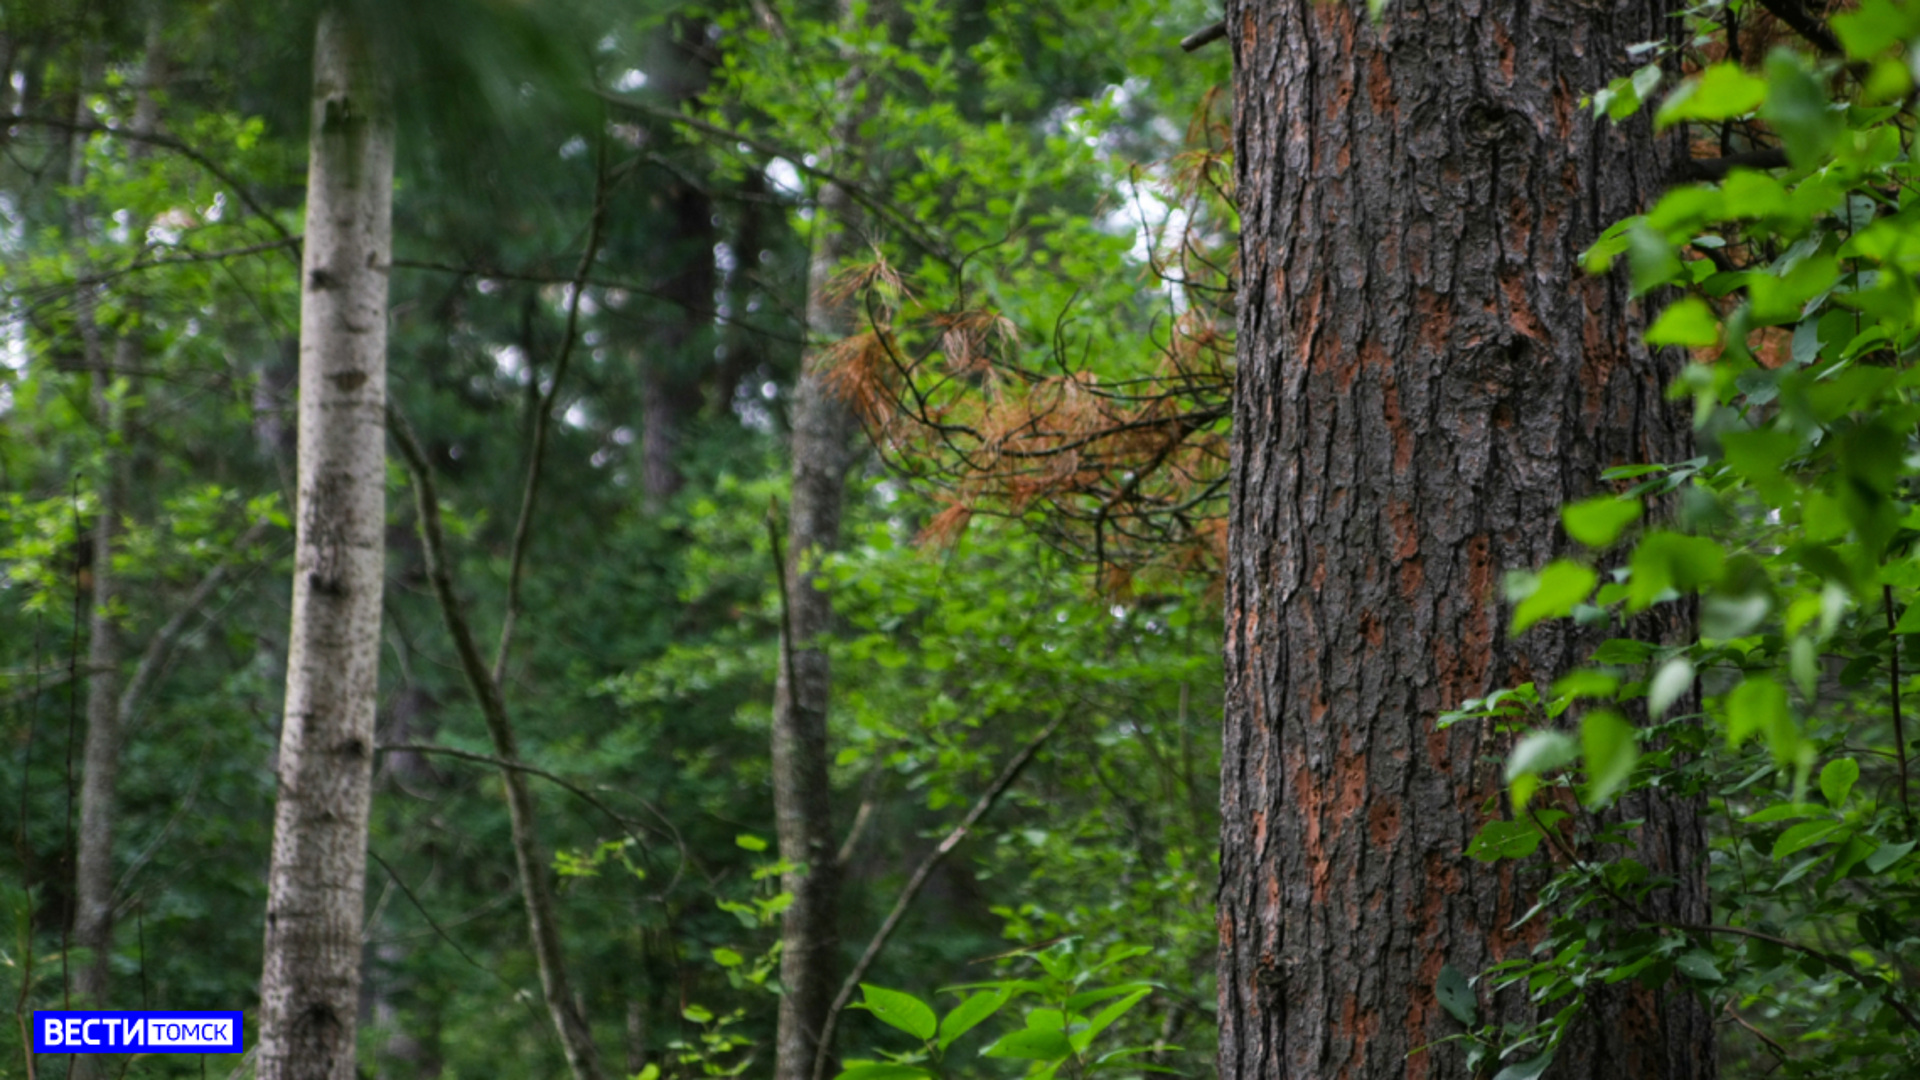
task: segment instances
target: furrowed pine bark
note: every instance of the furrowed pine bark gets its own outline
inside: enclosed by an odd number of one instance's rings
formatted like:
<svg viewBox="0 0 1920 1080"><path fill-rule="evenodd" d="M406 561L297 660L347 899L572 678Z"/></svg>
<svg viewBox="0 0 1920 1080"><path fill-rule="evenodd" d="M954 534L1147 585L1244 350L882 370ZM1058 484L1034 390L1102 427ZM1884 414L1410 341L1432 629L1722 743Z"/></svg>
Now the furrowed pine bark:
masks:
<svg viewBox="0 0 1920 1080"><path fill-rule="evenodd" d="M1629 67L1624 47L1671 32L1670 7L1655 0L1394 0L1378 23L1348 0L1229 0L1242 249L1228 578L1220 913L1220 1073L1225 1080L1467 1077L1460 1044L1433 1045L1462 1029L1437 1006L1434 983L1446 963L1469 975L1526 952L1540 927L1512 925L1531 907L1530 880L1509 861L1486 867L1462 855L1500 786L1506 740L1468 722L1437 730L1436 714L1504 684L1555 676L1583 658L1594 639L1557 624L1509 640L1497 590L1505 569L1540 565L1563 550L1557 506L1594 489L1608 465L1686 458L1689 428L1662 398L1677 361L1640 343L1646 313L1620 277L1586 278L1576 256L1606 224L1645 207L1682 148L1644 122L1596 124L1580 98ZM1703 1080L1715 1074L1712 1027L1687 991L1595 990L1590 1023L1559 1056L1548 1076ZM1703 834L1689 804L1655 800L1636 806L1638 857L1678 882L1658 903L1704 921ZM1494 1019L1533 1020L1529 1005L1514 990L1480 1005Z"/></svg>
<svg viewBox="0 0 1920 1080"><path fill-rule="evenodd" d="M298 477L293 607L266 925L256 1072L260 1080L349 1080L353 1079L383 576L387 307L394 141L391 112L381 69L365 31L329 8L317 20L303 268L298 421Z"/></svg>
<svg viewBox="0 0 1920 1080"><path fill-rule="evenodd" d="M831 810L827 717L832 683L828 655L819 638L830 630L832 598L818 570L822 556L840 546L845 477L853 461L858 419L824 370L825 352L814 350L805 358L792 405L791 502L786 550L787 632L782 636L771 741L778 849L782 859L796 868L783 875L782 886L794 899L783 915L780 1002L776 1040L775 1080L810 1080L826 1019L837 989L839 868ZM812 342L836 342L852 333L852 314L830 294L831 278L848 250L853 199L837 184L823 186L815 210L816 235L809 268L808 329ZM854 125L841 124L835 150L846 148Z"/></svg>

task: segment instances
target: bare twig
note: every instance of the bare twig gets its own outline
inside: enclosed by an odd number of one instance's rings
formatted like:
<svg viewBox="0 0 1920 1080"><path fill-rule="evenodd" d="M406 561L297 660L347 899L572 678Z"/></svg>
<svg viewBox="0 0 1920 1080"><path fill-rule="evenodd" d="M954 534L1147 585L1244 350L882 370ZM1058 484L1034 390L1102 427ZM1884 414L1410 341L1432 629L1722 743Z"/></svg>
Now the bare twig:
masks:
<svg viewBox="0 0 1920 1080"><path fill-rule="evenodd" d="M1682 163L1679 169L1680 179L1689 180L1714 181L1723 180L1734 168L1765 170L1785 167L1789 164L1785 151L1778 148L1765 148L1733 154L1717 158L1691 159Z"/></svg>
<svg viewBox="0 0 1920 1080"><path fill-rule="evenodd" d="M119 698L117 707L120 730L126 731L135 718L144 698L156 682L194 617L232 572L237 562L230 557L207 572L166 623L152 635L131 678ZM262 520L253 524L235 543L235 553L243 552L264 537L272 527L271 521Z"/></svg>
<svg viewBox="0 0 1920 1080"><path fill-rule="evenodd" d="M1832 31L1797 0L1760 0L1760 5L1827 56L1844 56L1844 50Z"/></svg>
<svg viewBox="0 0 1920 1080"><path fill-rule="evenodd" d="M511 543L510 568L503 620L492 670L492 681L498 686L503 680L520 605L520 590L536 498L551 425L551 416L577 340L579 316L587 278L601 245L606 206L607 177L604 137L597 154L594 200L583 252L570 286L566 324L547 392L537 400L520 507Z"/></svg>
<svg viewBox="0 0 1920 1080"><path fill-rule="evenodd" d="M966 837L970 831L993 807L1042 747L1065 722L1065 716L1056 718L1010 759L964 817L917 866L886 917L841 987L827 1013L814 1061L812 1080L825 1080L825 1071L832 1054L833 1038L839 1017L850 1001L854 992L934 870Z"/></svg>
<svg viewBox="0 0 1920 1080"><path fill-rule="evenodd" d="M1892 585L1884 586L1884 605L1891 651L1890 664L1890 697L1898 774L1899 795L1911 830L1913 818L1908 782L1909 776L1901 697L1902 691L1899 661L1899 636L1896 630L1897 622Z"/></svg>
<svg viewBox="0 0 1920 1080"><path fill-rule="evenodd" d="M502 767L515 859L544 997L574 1080L601 1080L603 1072L590 1027L570 988L550 887L545 877L546 861L539 851L532 798L520 769ZM428 574L470 691L477 700L498 757L508 763L518 763L517 741L498 685L483 660L462 603L457 595L446 555L437 494L429 462L399 410L389 401L387 413L390 431L411 475Z"/></svg>
<svg viewBox="0 0 1920 1080"><path fill-rule="evenodd" d="M141 132L130 127L118 127L46 116L0 115L0 129L17 125L43 126L82 135L103 134L138 141L172 151L192 161L233 191L236 197L258 217L262 219L284 240L298 246L298 238L261 205L244 185L206 154L185 142L157 132ZM296 252L292 257L297 262L301 256Z"/></svg>
<svg viewBox="0 0 1920 1080"><path fill-rule="evenodd" d="M1227 36L1227 26L1224 19L1201 28L1184 37L1179 43L1182 50L1190 53Z"/></svg>
<svg viewBox="0 0 1920 1080"><path fill-rule="evenodd" d="M951 267L958 265L960 258L946 241L915 221L910 214L866 190L862 185L843 174L807 163L807 155L769 142L752 134L715 125L675 110L660 107L604 90L596 90L600 97L622 107L681 125L729 144L740 144L759 152L788 161L800 172L844 189L849 197L896 228L922 250Z"/></svg>

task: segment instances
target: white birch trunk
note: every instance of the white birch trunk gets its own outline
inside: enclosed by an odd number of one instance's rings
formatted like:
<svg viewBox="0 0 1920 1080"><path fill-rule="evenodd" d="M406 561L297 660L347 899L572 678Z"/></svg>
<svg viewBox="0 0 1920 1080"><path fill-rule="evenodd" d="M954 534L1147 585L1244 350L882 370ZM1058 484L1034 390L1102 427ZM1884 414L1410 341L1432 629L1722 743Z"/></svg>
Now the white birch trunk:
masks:
<svg viewBox="0 0 1920 1080"><path fill-rule="evenodd" d="M303 258L298 429L298 501L293 610L266 928L257 1075L262 1080L353 1080L383 572L386 346L393 154L391 107L368 39L332 9L321 14L316 35L307 212Z"/></svg>

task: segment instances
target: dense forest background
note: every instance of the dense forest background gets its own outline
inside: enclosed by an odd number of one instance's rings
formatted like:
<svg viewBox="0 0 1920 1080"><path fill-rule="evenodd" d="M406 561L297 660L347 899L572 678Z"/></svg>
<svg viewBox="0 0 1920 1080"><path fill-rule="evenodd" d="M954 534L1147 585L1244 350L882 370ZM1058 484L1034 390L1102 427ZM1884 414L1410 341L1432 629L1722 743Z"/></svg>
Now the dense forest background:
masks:
<svg viewBox="0 0 1920 1080"><path fill-rule="evenodd" d="M588 0L571 4L34 0L0 7L0 795L9 824L0 853L0 1077L250 1076L265 1080L519 1076L853 1080L1173 1074L1245 1079L1569 1080L1920 1076L1920 833L1909 782L1920 592L1920 127L1920 6L1899 0L1372 1ZM35 1009L247 1009L246 1056L33 1054Z"/></svg>
<svg viewBox="0 0 1920 1080"><path fill-rule="evenodd" d="M1122 13L1070 5L880 5L841 25L824 5L439 5L380 13L398 110L389 391L436 471L450 562L474 624L489 642L502 620L536 416L552 414L503 686L526 762L575 786L533 780L575 992L615 1072L768 1069L780 906L767 746L782 607L768 515L785 513L793 384L806 346L809 248L825 160L876 208L834 275L971 260L969 288L996 293L998 333L1110 377L1151 370L1182 300L1154 274L1177 153L1226 68L1223 54L1183 55L1176 42L1206 18L1199 5ZM9 5L4 23L6 280L4 689L9 825L3 870L11 1007L58 1007L91 960L70 941L96 581L110 573L122 712L106 999L117 1006L250 1007L256 993L287 647L301 231L314 13L295 5ZM1023 747L1050 733L978 827L927 879L867 979L922 993L1003 973L1005 951L1072 935L1088 953L1144 945L1127 974L1179 988L1138 1014L1141 1037L1197 1064L1209 1055L1220 685L1218 612L1206 576L1165 573L1120 591L1094 588L1069 542L1021 527L1018 512L927 543L951 494L903 480L871 449L854 458L834 579L832 801L845 880L834 921L856 956L915 870ZM362 1068L373 1076L549 1075L561 1062L528 951L494 752L430 591L405 473L392 468L362 997ZM849 55L868 66L853 147L831 147ZM20 1070L22 1026L0 1024L0 1070ZM106 476L116 476L111 547L97 544ZM883 1041L872 1019L845 1016L847 1046ZM199 1061L157 1058L139 1068L198 1073ZM713 131L671 119L691 101ZM900 236L881 215L932 223Z"/></svg>

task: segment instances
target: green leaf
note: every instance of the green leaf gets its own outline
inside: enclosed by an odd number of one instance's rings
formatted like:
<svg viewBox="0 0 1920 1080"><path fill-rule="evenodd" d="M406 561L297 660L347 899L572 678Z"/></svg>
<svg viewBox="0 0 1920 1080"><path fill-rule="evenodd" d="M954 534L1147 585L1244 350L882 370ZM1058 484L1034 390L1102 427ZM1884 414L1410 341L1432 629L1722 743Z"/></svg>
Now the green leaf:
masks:
<svg viewBox="0 0 1920 1080"><path fill-rule="evenodd" d="M1504 858L1525 858L1537 850L1543 839L1541 833L1528 822L1500 820L1496 819L1485 824L1466 849L1467 856L1484 863L1492 863Z"/></svg>
<svg viewBox="0 0 1920 1080"><path fill-rule="evenodd" d="M1859 764L1853 758L1841 758L1828 762L1822 769L1819 779L1820 788L1829 805L1837 808L1845 802L1861 772Z"/></svg>
<svg viewBox="0 0 1920 1080"><path fill-rule="evenodd" d="M1445 963L1442 968L1436 982L1435 990L1438 1001L1447 1012L1462 1024L1470 1028L1477 1026L1477 999L1467 978L1453 964Z"/></svg>
<svg viewBox="0 0 1920 1080"><path fill-rule="evenodd" d="M835 1076L835 1080L924 1080L933 1076L930 1071L918 1067L895 1063L875 1063L869 1062L852 1065Z"/></svg>
<svg viewBox="0 0 1920 1080"><path fill-rule="evenodd" d="M1695 676L1695 670L1691 662L1683 657L1675 657L1663 665L1649 684L1647 707L1651 716L1658 718L1692 688Z"/></svg>
<svg viewBox="0 0 1920 1080"><path fill-rule="evenodd" d="M1730 746L1737 748L1749 738L1758 735L1766 739L1776 759L1782 762L1799 759L1799 733L1792 719L1785 689L1769 677L1756 676L1749 678L1734 689L1726 698L1727 732Z"/></svg>
<svg viewBox="0 0 1920 1080"><path fill-rule="evenodd" d="M1916 847L1915 840L1901 843L1884 843L1865 860L1864 864L1871 873L1879 874L1903 858Z"/></svg>
<svg viewBox="0 0 1920 1080"><path fill-rule="evenodd" d="M1590 807L1602 804L1626 783L1639 757L1635 728L1617 714L1608 710L1595 710L1588 713L1582 720L1582 744L1588 776L1585 801Z"/></svg>
<svg viewBox="0 0 1920 1080"><path fill-rule="evenodd" d="M1553 1052L1549 1051L1526 1061L1507 1066L1494 1076L1494 1080L1536 1080L1543 1075L1552 1062Z"/></svg>
<svg viewBox="0 0 1920 1080"><path fill-rule="evenodd" d="M1542 619L1565 616L1571 613L1575 605L1586 599L1598 582L1598 576L1591 568L1563 559L1552 562L1540 572L1533 589L1515 608L1510 632L1517 635Z"/></svg>
<svg viewBox="0 0 1920 1080"><path fill-rule="evenodd" d="M711 1022L714 1018L714 1014L710 1010L698 1005L689 1005L683 1009L682 1014L684 1018L693 1023L704 1024Z"/></svg>
<svg viewBox="0 0 1920 1080"><path fill-rule="evenodd" d="M1790 826L1776 841L1770 856L1777 861L1827 840L1844 827L1842 823L1826 820L1815 820Z"/></svg>
<svg viewBox="0 0 1920 1080"><path fill-rule="evenodd" d="M1710 347L1718 341L1719 323L1711 307L1702 299L1692 296L1687 296L1666 308L1645 334L1647 344L1695 347Z"/></svg>
<svg viewBox="0 0 1920 1080"><path fill-rule="evenodd" d="M982 1056L1027 1060L1046 1061L1063 1059L1073 1054L1073 1046L1061 1031L1028 1027L1008 1034L982 1050Z"/></svg>
<svg viewBox="0 0 1920 1080"><path fill-rule="evenodd" d="M996 1013L1009 1000L1010 994L1006 989L996 991L976 993L967 997L941 1020L939 1025L937 1046L942 1053L957 1039Z"/></svg>
<svg viewBox="0 0 1920 1080"><path fill-rule="evenodd" d="M1792 51L1775 49L1767 60L1768 99L1760 114L1784 139L1789 159L1796 168L1810 169L1822 163L1845 128L1844 116L1834 112L1820 83Z"/></svg>
<svg viewBox="0 0 1920 1080"><path fill-rule="evenodd" d="M1685 591L1714 583L1725 567L1725 553L1718 544L1709 539L1684 535L1662 530L1650 533L1642 538L1630 561L1628 604L1631 611L1642 610L1663 598L1668 590Z"/></svg>
<svg viewBox="0 0 1920 1080"><path fill-rule="evenodd" d="M924 1041L934 1038L937 1028L936 1016L932 1009L915 997L901 992L862 983L861 987L864 997L863 1004L866 1009L887 1024Z"/></svg>
<svg viewBox="0 0 1920 1080"><path fill-rule="evenodd" d="M1583 545L1594 548L1605 548L1614 543L1625 528L1641 517L1642 507L1638 499L1625 499L1608 495L1602 495L1562 507L1561 515L1568 535Z"/></svg>
<svg viewBox="0 0 1920 1080"><path fill-rule="evenodd" d="M1504 777L1510 782L1522 775L1537 774L1561 767L1574 760L1578 754L1578 748L1573 739L1563 733L1551 731L1537 731L1528 735L1519 742L1509 756Z"/></svg>
<svg viewBox="0 0 1920 1080"><path fill-rule="evenodd" d="M1663 129L1682 121L1716 121L1730 119L1751 112L1766 100L1768 87L1765 81L1742 70L1735 64L1723 62L1710 66L1699 75L1684 82L1666 98L1656 116L1656 129Z"/></svg>
<svg viewBox="0 0 1920 1080"><path fill-rule="evenodd" d="M1723 976L1715 964L1713 954L1703 950L1694 950L1677 958L1674 965L1677 970L1695 980L1716 983L1725 981Z"/></svg>
<svg viewBox="0 0 1920 1080"><path fill-rule="evenodd" d="M1133 991L1118 1000L1111 1003L1089 1019L1085 1028L1072 1034L1069 1040L1077 1052L1084 1052L1095 1038L1123 1016L1153 991L1151 987L1144 987Z"/></svg>
<svg viewBox="0 0 1920 1080"><path fill-rule="evenodd" d="M765 840L751 834L743 834L736 835L735 842L738 847L751 852L761 852L767 850L769 844Z"/></svg>
<svg viewBox="0 0 1920 1080"><path fill-rule="evenodd" d="M736 951L726 947L715 947L711 952L713 959L723 967L729 968L738 966L744 962L744 957Z"/></svg>

